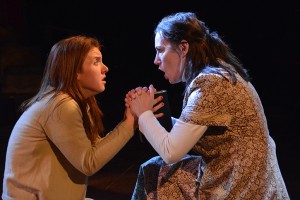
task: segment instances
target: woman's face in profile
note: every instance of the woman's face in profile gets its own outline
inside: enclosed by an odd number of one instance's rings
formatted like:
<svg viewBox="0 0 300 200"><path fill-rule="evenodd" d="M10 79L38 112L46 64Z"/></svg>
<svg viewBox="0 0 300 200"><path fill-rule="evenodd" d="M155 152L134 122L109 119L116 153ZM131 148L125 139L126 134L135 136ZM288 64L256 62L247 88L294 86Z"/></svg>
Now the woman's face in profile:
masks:
<svg viewBox="0 0 300 200"><path fill-rule="evenodd" d="M170 42L163 38L160 33L157 33L155 37L155 44L156 54L154 62L154 64L159 66L159 70L163 71L165 73L164 76L171 84L174 84L182 81L182 76L185 66L185 64L186 60L184 55L180 49L175 49Z"/></svg>
<svg viewBox="0 0 300 200"><path fill-rule="evenodd" d="M83 63L82 70L78 73L77 74L77 80L86 98L96 95L104 91L106 82L105 80L106 76L107 71L108 73L108 68L102 61L102 55L99 49L95 47L88 52L88 53Z"/></svg>

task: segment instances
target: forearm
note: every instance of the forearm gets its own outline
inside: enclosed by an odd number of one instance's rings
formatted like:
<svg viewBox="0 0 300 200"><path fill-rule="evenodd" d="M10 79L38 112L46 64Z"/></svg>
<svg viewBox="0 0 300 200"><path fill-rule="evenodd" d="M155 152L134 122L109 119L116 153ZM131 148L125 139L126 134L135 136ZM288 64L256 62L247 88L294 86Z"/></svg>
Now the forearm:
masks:
<svg viewBox="0 0 300 200"><path fill-rule="evenodd" d="M179 120L177 120L169 134L159 123L151 111L146 111L140 116L139 121L139 126L141 131L152 146L163 159L166 163L170 163L179 161L183 156L187 154L196 143L201 137L208 127L203 126L185 123Z"/></svg>
<svg viewBox="0 0 300 200"><path fill-rule="evenodd" d="M83 166L84 167L83 171L88 174L91 175L98 171L114 157L125 145L133 136L134 132L133 129L123 122L120 122L116 127L103 138L99 139L99 140L90 151L89 150L85 156L84 164L85 163Z"/></svg>

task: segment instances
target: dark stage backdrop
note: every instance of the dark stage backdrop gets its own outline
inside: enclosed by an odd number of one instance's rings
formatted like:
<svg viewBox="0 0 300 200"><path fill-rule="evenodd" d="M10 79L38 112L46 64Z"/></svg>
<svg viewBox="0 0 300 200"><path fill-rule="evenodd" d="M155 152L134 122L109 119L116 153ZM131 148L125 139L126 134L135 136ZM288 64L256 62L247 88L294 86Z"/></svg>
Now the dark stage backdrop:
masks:
<svg viewBox="0 0 300 200"><path fill-rule="evenodd" d="M297 184L292 179L299 180L299 149L296 148L299 131L297 124L299 123L300 99L299 91L300 81L300 45L299 41L300 31L300 8L296 1L281 1L277 3L273 1L203 1L189 0L181 1L177 0L127 1L41 1L19 0L0 0L0 103L1 151L5 151L7 141L11 128L19 116L17 109L20 103L37 91L47 55L52 45L62 38L77 34L81 34L94 36L101 40L104 46L103 52L104 62L109 68L107 79L106 91L96 97L105 115L104 121L107 131L111 129L123 118L124 104L124 97L127 91L138 86L147 86L152 83L158 89L167 89L172 113L174 117L179 117L184 86L180 84L171 85L164 79L163 75L153 63L155 52L153 34L153 29L160 19L166 15L180 11L194 11L204 21L211 31L217 31L229 45L248 70L253 78L252 83L256 88L261 98L269 124L270 133L277 144L278 157L283 175L287 180L287 185L292 197L297 195L295 187ZM4 163L4 157L1 153L1 163Z"/></svg>

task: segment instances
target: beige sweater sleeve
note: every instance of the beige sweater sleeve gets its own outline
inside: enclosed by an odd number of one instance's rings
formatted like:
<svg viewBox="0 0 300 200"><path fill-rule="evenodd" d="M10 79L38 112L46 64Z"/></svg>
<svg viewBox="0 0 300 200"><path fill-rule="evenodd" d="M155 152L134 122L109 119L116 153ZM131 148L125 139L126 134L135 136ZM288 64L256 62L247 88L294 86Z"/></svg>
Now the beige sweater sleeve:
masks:
<svg viewBox="0 0 300 200"><path fill-rule="evenodd" d="M61 104L55 109L49 109L49 112L45 113L47 117L43 117L45 120L45 133L54 144L62 153L73 166L84 174L88 176L92 175L98 171L115 156L130 139L134 133L133 129L122 122L121 122L110 132L103 138L102 138L93 146L87 137L83 126L82 115L77 103L73 100L67 100ZM54 107L55 103L51 106Z"/></svg>

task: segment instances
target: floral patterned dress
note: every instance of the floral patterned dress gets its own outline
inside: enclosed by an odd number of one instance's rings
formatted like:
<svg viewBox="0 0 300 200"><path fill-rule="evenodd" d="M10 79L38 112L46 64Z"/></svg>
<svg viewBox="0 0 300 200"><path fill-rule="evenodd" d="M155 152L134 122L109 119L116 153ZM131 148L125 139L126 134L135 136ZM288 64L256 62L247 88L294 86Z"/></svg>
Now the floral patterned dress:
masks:
<svg viewBox="0 0 300 200"><path fill-rule="evenodd" d="M185 157L179 162L168 165L158 156L149 160L141 165L136 185L132 199L214 199L242 199L261 200L278 199L283 200L290 199L277 161L275 144L268 131L267 122L260 99L251 83L245 81L236 73L237 81L234 85L229 75L224 69L218 68L219 74L211 73L201 73L195 78L186 91L183 102L183 109L179 120L189 123L208 126L208 129L193 148L194 155Z"/></svg>

